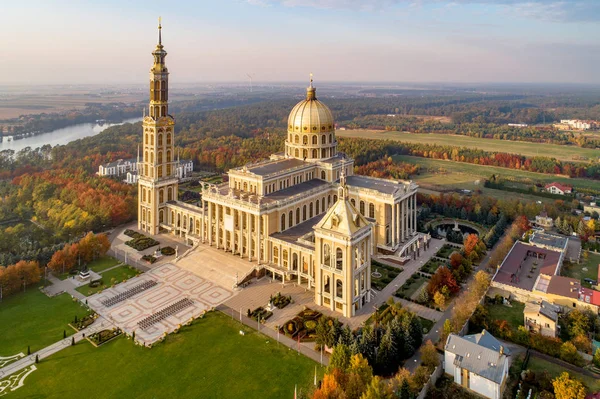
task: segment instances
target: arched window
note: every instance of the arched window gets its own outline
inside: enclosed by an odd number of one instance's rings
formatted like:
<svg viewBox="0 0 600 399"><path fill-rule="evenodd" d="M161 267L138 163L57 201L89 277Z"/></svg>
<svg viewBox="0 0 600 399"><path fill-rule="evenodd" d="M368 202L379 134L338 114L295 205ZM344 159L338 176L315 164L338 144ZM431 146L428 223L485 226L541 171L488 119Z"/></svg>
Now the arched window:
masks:
<svg viewBox="0 0 600 399"><path fill-rule="evenodd" d="M170 186L167 190L167 195L168 201L172 201L173 199L173 194L172 189Z"/></svg>
<svg viewBox="0 0 600 399"><path fill-rule="evenodd" d="M329 276L325 276L324 280L324 284L323 286L324 292L328 293L332 292L330 290L330 278Z"/></svg>
<svg viewBox="0 0 600 399"><path fill-rule="evenodd" d="M316 202L316 215L319 215L320 213L320 202L318 199Z"/></svg>
<svg viewBox="0 0 600 399"><path fill-rule="evenodd" d="M333 197L333 201L334 203L337 202L338 198L337 195L334 195Z"/></svg>
<svg viewBox="0 0 600 399"><path fill-rule="evenodd" d="M326 144L326 135L322 135L321 144Z"/></svg>
<svg viewBox="0 0 600 399"><path fill-rule="evenodd" d="M318 151L315 149L313 149L312 152L312 157L313 159L318 157Z"/></svg>
<svg viewBox="0 0 600 399"><path fill-rule="evenodd" d="M161 111L161 116L166 116L166 106L162 106Z"/></svg>
<svg viewBox="0 0 600 399"><path fill-rule="evenodd" d="M336 283L336 297L341 298L343 297L343 284L341 280L337 280Z"/></svg>
<svg viewBox="0 0 600 399"><path fill-rule="evenodd" d="M279 249L278 247L274 247L273 250L273 262L274 264L278 264L279 262Z"/></svg>
<svg viewBox="0 0 600 399"><path fill-rule="evenodd" d="M164 218L163 211L162 208L159 212L159 223L163 223L164 222Z"/></svg>
<svg viewBox="0 0 600 399"><path fill-rule="evenodd" d="M171 155L171 151L169 150L167 150L166 157L166 162L171 162L172 160Z"/></svg>
<svg viewBox="0 0 600 399"><path fill-rule="evenodd" d="M293 211L290 210L289 212L288 219L289 227L292 227L293 223Z"/></svg>
<svg viewBox="0 0 600 399"><path fill-rule="evenodd" d="M359 210L360 214L364 216L365 214L365 205L364 201L361 200L359 206Z"/></svg>
<svg viewBox="0 0 600 399"><path fill-rule="evenodd" d="M299 135L295 135L294 143L295 142L297 144L299 144Z"/></svg>
<svg viewBox="0 0 600 399"><path fill-rule="evenodd" d="M322 158L326 158L327 156L327 151L326 149L322 149L321 152L321 156Z"/></svg>
<svg viewBox="0 0 600 399"><path fill-rule="evenodd" d="M146 220L146 211L144 208L142 211L142 221L145 222Z"/></svg>
<svg viewBox="0 0 600 399"><path fill-rule="evenodd" d="M161 205L164 201L164 190L162 189L160 190L159 191L159 202Z"/></svg>
<svg viewBox="0 0 600 399"><path fill-rule="evenodd" d="M308 151L309 150L305 149L303 151L303 158L308 158Z"/></svg>
<svg viewBox="0 0 600 399"><path fill-rule="evenodd" d="M167 133L166 144L167 145L171 145L172 143L171 133Z"/></svg>
<svg viewBox="0 0 600 399"><path fill-rule="evenodd" d="M327 266L331 266L331 252L330 247L328 244L324 244L323 247L323 264Z"/></svg>
<svg viewBox="0 0 600 399"><path fill-rule="evenodd" d="M284 231L286 227L285 215L286 217L285 212L283 215L282 213L281 220L281 231Z"/></svg>
<svg viewBox="0 0 600 399"><path fill-rule="evenodd" d="M342 270L343 264L343 253L341 248L337 248L336 251L336 269L341 270Z"/></svg>
<svg viewBox="0 0 600 399"><path fill-rule="evenodd" d="M148 176L148 165L146 165L148 164L144 165L144 175L147 176Z"/></svg>
<svg viewBox="0 0 600 399"><path fill-rule="evenodd" d="M146 190L144 187L142 190L142 202L146 202Z"/></svg>
<svg viewBox="0 0 600 399"><path fill-rule="evenodd" d="M169 162L167 165L166 172L167 176L171 176L171 165Z"/></svg>
<svg viewBox="0 0 600 399"><path fill-rule="evenodd" d="M151 135L150 138L150 143L153 147L154 143L154 135Z"/></svg>
<svg viewBox="0 0 600 399"><path fill-rule="evenodd" d="M295 151L294 155L297 159L299 156L299 149L296 148Z"/></svg>
<svg viewBox="0 0 600 399"><path fill-rule="evenodd" d="M326 175L325 171L321 171L321 180L326 180Z"/></svg>
<svg viewBox="0 0 600 399"><path fill-rule="evenodd" d="M299 224L300 222L300 208L297 208L296 211L296 224Z"/></svg>
<svg viewBox="0 0 600 399"><path fill-rule="evenodd" d="M371 218L375 218L375 207L373 203L369 203L369 217Z"/></svg>
<svg viewBox="0 0 600 399"><path fill-rule="evenodd" d="M148 212L147 217L147 221L149 225L151 222L151 218L152 220L151 216L151 212Z"/></svg>
<svg viewBox="0 0 600 399"><path fill-rule="evenodd" d="M247 182L244 182L243 185L243 190L245 193L248 189L248 187Z"/></svg>
<svg viewBox="0 0 600 399"><path fill-rule="evenodd" d="M318 143L318 139L316 135L315 134L312 138L312 143L313 145L317 145Z"/></svg>
<svg viewBox="0 0 600 399"><path fill-rule="evenodd" d="M309 218L312 218L313 216L313 205L312 201L309 205Z"/></svg>
<svg viewBox="0 0 600 399"><path fill-rule="evenodd" d="M323 212L325 212L326 209L325 204L325 197L323 197L321 201L321 207Z"/></svg>
<svg viewBox="0 0 600 399"><path fill-rule="evenodd" d="M331 204L331 195L328 195L327 200L327 205L330 206Z"/></svg>
<svg viewBox="0 0 600 399"><path fill-rule="evenodd" d="M333 143L333 136L331 133L329 136L329 143Z"/></svg>
<svg viewBox="0 0 600 399"><path fill-rule="evenodd" d="M353 198L351 199L350 200L351 204L355 207L356 207L356 202L354 198Z"/></svg>
<svg viewBox="0 0 600 399"><path fill-rule="evenodd" d="M291 132L289 135L289 142L291 143L293 141Z"/></svg>
<svg viewBox="0 0 600 399"><path fill-rule="evenodd" d="M303 255L302 260L302 272L306 274L308 274L309 270L308 269L308 264L305 257Z"/></svg>
<svg viewBox="0 0 600 399"><path fill-rule="evenodd" d="M147 132L145 135L145 143L147 146L148 142L148 136L149 136Z"/></svg>
<svg viewBox="0 0 600 399"><path fill-rule="evenodd" d="M162 146L163 144L163 136L162 134L158 134L157 141L158 146Z"/></svg>
<svg viewBox="0 0 600 399"><path fill-rule="evenodd" d="M153 163L154 163L154 156L153 152L150 152L150 162Z"/></svg>
<svg viewBox="0 0 600 399"><path fill-rule="evenodd" d="M292 270L297 271L298 269L298 256L295 252L292 256Z"/></svg>
<svg viewBox="0 0 600 399"><path fill-rule="evenodd" d="M308 137L307 135L303 135L303 145L307 145L308 143Z"/></svg>
<svg viewBox="0 0 600 399"><path fill-rule="evenodd" d="M162 151L158 151L157 158L157 162L158 164L162 164L163 160L163 156Z"/></svg>
<svg viewBox="0 0 600 399"><path fill-rule="evenodd" d="M288 253L287 249L284 249L282 252L282 257L283 267L288 267Z"/></svg>
<svg viewBox="0 0 600 399"><path fill-rule="evenodd" d="M302 221L305 221L306 219L307 213L307 209L306 205L303 206L302 215Z"/></svg>

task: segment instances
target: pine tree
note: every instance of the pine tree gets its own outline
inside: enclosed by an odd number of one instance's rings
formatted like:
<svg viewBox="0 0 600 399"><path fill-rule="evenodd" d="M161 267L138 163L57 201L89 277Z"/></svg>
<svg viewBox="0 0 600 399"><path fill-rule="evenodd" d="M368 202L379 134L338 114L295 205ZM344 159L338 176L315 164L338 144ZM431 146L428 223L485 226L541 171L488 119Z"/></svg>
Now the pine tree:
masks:
<svg viewBox="0 0 600 399"><path fill-rule="evenodd" d="M403 380L402 384L398 393L398 398L401 399L410 399L412 398L412 394L410 390L410 387L408 383L408 379L407 378L403 379Z"/></svg>
<svg viewBox="0 0 600 399"><path fill-rule="evenodd" d="M345 372L349 366L350 362L351 353L349 348L344 344L339 344L334 347L334 349L330 359L329 365L325 373L332 374L333 370L338 369L343 372Z"/></svg>
<svg viewBox="0 0 600 399"><path fill-rule="evenodd" d="M385 375L389 375L393 373L397 369L398 365L398 354L396 345L394 341L393 336L390 329L388 329L382 338L377 354L377 358L376 365L377 363L378 374Z"/></svg>

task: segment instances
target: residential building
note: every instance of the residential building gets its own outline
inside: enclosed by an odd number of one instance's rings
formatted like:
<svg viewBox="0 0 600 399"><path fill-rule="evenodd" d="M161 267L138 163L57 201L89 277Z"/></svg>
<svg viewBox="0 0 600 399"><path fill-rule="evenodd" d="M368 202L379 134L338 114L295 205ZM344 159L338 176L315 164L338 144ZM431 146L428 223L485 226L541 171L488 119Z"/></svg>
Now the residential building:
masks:
<svg viewBox="0 0 600 399"><path fill-rule="evenodd" d="M137 171L137 163L135 157L130 159L119 159L119 160L100 165L99 168L98 175L103 176L120 176L125 175L128 171Z"/></svg>
<svg viewBox="0 0 600 399"><path fill-rule="evenodd" d="M542 228L545 230L549 230L553 228L554 224L553 219L547 215L548 214L544 211L535 217L534 225L538 227Z"/></svg>
<svg viewBox="0 0 600 399"><path fill-rule="evenodd" d="M560 311L559 307L543 300L539 303L531 302L526 303L524 310L524 325L530 331L538 333L545 336L556 337L558 334L558 316Z"/></svg>
<svg viewBox="0 0 600 399"><path fill-rule="evenodd" d="M572 193L572 186L564 185L560 183L554 182L553 183L547 184L545 187L545 191L549 192L549 193L561 195L570 194Z"/></svg>
<svg viewBox="0 0 600 399"><path fill-rule="evenodd" d="M484 329L480 334L467 335L463 337L455 334L450 334L447 339L444 352L444 370L454 382L487 398L494 399L501 399L508 379L509 364L508 357L511 353L500 342Z"/></svg>

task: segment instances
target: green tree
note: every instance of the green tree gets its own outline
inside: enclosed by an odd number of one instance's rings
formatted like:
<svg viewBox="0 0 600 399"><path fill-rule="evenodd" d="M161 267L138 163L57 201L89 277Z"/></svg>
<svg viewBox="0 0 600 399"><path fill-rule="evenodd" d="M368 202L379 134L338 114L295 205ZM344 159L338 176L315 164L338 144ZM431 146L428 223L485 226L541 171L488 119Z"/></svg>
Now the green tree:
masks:
<svg viewBox="0 0 600 399"><path fill-rule="evenodd" d="M439 356L436 349L431 340L427 340L425 344L420 349L422 364L426 367L432 370L439 365L440 361Z"/></svg>
<svg viewBox="0 0 600 399"><path fill-rule="evenodd" d="M385 381L380 378L382 377L375 376L371 381L365 392L361 397L361 399L392 399L392 394L391 390L388 385Z"/></svg>
<svg viewBox="0 0 600 399"><path fill-rule="evenodd" d="M593 362L596 367L600 367L600 348L597 348L594 354L593 361Z"/></svg>
<svg viewBox="0 0 600 399"><path fill-rule="evenodd" d="M387 329L381 340L377 354L376 360L377 368L377 373L383 375L389 375L396 371L398 364L398 351L392 334L391 329Z"/></svg>
<svg viewBox="0 0 600 399"><path fill-rule="evenodd" d="M350 365L350 361L351 353L349 347L344 344L339 344L334 347L332 355L331 355L329 364L326 371L329 375L334 371L332 370L338 369L344 373Z"/></svg>

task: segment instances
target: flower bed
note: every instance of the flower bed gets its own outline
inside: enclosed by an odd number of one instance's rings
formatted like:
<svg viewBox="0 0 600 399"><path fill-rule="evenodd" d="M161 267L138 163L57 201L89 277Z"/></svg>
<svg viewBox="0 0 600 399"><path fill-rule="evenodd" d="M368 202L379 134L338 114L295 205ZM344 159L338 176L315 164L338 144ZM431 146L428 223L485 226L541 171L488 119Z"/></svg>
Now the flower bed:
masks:
<svg viewBox="0 0 600 399"><path fill-rule="evenodd" d="M97 279L99 280L94 280L90 282L88 286L91 288L93 288L101 286L103 284L103 280L101 279Z"/></svg>
<svg viewBox="0 0 600 399"><path fill-rule="evenodd" d="M436 254L437 257L449 259L451 254L454 252L459 252L459 249L451 245L446 244L442 246L442 247Z"/></svg>
<svg viewBox="0 0 600 399"><path fill-rule="evenodd" d="M153 246L159 245L159 242L149 237L139 234L141 235L124 243L127 245L139 251L140 251L144 250Z"/></svg>
<svg viewBox="0 0 600 399"><path fill-rule="evenodd" d="M79 331L87 327L92 324L95 320L97 316L96 313L91 313L79 319L76 316L75 318L70 324L70 326L74 328L75 330Z"/></svg>
<svg viewBox="0 0 600 399"><path fill-rule="evenodd" d="M143 255L141 259L151 264L155 263L157 260L158 259L151 255Z"/></svg>
<svg viewBox="0 0 600 399"><path fill-rule="evenodd" d="M318 320L324 315L320 312L307 308L300 312L293 318L285 322L279 329L280 332L290 337L295 338L299 336L301 341L313 341L316 337L316 329L318 324Z"/></svg>
<svg viewBox="0 0 600 399"><path fill-rule="evenodd" d="M276 296L270 298L270 302L279 309L283 309L284 308L289 304L291 303L291 296L283 296L279 291Z"/></svg>
<svg viewBox="0 0 600 399"><path fill-rule="evenodd" d="M116 337L122 334L121 330L117 328L117 329L106 330L102 330L92 334L87 338L97 346L99 346Z"/></svg>
<svg viewBox="0 0 600 399"><path fill-rule="evenodd" d="M124 232L124 234L132 238L134 238L143 237L144 235L140 233L134 231L130 229L126 229Z"/></svg>
<svg viewBox="0 0 600 399"><path fill-rule="evenodd" d="M171 247L168 246L166 247L161 248L161 254L165 256L170 256L175 254L175 249L174 249Z"/></svg>
<svg viewBox="0 0 600 399"><path fill-rule="evenodd" d="M257 321L260 319L261 322L263 322L272 316L274 314L270 311L268 311L262 307L258 307L252 311L248 310L248 317L252 318L252 319Z"/></svg>
<svg viewBox="0 0 600 399"><path fill-rule="evenodd" d="M443 262L436 260L431 259L423 265L420 269L420 271L433 275L440 266L445 265L445 262Z"/></svg>

